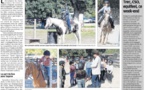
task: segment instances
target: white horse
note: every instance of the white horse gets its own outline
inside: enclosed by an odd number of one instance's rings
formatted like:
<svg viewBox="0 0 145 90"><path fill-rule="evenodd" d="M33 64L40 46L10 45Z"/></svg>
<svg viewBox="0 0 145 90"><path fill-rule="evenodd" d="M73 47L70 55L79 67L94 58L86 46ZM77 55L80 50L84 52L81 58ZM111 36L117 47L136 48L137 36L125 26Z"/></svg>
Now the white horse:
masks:
<svg viewBox="0 0 145 90"><path fill-rule="evenodd" d="M110 16L109 13L106 12L103 20L101 23L101 30L100 39L99 43L104 44L106 44L108 40L108 37L112 30L111 24L110 24L109 20Z"/></svg>
<svg viewBox="0 0 145 90"><path fill-rule="evenodd" d="M67 34L68 30L69 32L68 27L65 21L60 19L48 17L46 20L45 30L46 28L47 30L50 26L54 25L56 27L56 31L60 40L62 39L62 42L60 43L64 44L65 42L65 34ZM77 44L80 44L81 38L81 36L79 26L80 24L76 22L74 22L74 24L72 26L73 33L74 33L77 39Z"/></svg>

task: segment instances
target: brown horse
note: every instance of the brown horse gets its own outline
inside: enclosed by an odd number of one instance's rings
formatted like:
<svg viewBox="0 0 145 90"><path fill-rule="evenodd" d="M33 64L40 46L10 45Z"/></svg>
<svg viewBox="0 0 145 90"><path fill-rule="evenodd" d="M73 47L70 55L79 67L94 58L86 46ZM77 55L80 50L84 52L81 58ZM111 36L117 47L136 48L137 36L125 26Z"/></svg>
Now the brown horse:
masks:
<svg viewBox="0 0 145 90"><path fill-rule="evenodd" d="M106 44L108 40L108 37L112 30L112 29L111 25L109 21L110 16L109 13L106 12L105 15L104 19L101 23L101 32L100 39L99 43L104 44Z"/></svg>
<svg viewBox="0 0 145 90"><path fill-rule="evenodd" d="M25 67L26 67L25 72L25 79L27 79L29 75L32 75L33 79L33 86L36 88L43 88L47 86L42 73L40 69L40 68L39 64L38 66L31 62L31 63L26 62Z"/></svg>

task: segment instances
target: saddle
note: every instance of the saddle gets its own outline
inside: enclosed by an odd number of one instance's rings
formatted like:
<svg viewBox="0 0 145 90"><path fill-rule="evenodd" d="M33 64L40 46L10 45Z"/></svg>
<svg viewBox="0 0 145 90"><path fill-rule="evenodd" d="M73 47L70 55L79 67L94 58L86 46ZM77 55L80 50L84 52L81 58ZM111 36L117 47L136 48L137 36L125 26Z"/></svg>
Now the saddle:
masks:
<svg viewBox="0 0 145 90"><path fill-rule="evenodd" d="M56 29L58 35L62 35L63 33L62 29L60 27L56 26L55 25ZM74 22L71 22L71 26L73 26L73 28L72 32L76 32L77 28L78 30L78 25L74 25ZM69 31L69 29L67 23L65 19L61 19L64 21L65 25L66 28L67 26L67 29L65 33L66 35Z"/></svg>

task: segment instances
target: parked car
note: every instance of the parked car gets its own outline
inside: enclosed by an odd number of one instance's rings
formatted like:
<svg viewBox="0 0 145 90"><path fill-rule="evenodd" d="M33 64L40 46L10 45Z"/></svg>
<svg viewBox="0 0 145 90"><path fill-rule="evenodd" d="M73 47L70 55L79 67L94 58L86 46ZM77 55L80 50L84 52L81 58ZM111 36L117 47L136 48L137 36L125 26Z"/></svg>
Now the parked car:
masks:
<svg viewBox="0 0 145 90"><path fill-rule="evenodd" d="M91 18L90 24L91 23L95 23L96 21L95 22L96 19L95 18Z"/></svg>
<svg viewBox="0 0 145 90"><path fill-rule="evenodd" d="M91 23L91 19L87 18L84 18L84 23Z"/></svg>

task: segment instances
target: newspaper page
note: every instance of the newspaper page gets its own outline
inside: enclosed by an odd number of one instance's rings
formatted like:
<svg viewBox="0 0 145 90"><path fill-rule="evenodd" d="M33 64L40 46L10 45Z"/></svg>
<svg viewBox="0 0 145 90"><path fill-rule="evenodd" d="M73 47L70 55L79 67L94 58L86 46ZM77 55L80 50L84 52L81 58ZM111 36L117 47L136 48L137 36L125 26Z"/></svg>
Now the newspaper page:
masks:
<svg viewBox="0 0 145 90"><path fill-rule="evenodd" d="M38 90L57 89L59 90L75 88L78 89L86 89L109 90L144 90L144 9L144 0L1 0L0 7L0 90Z"/></svg>

